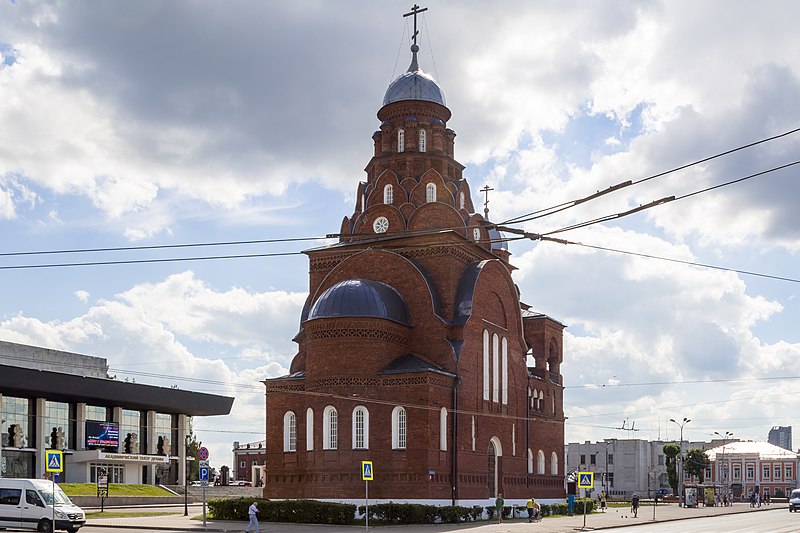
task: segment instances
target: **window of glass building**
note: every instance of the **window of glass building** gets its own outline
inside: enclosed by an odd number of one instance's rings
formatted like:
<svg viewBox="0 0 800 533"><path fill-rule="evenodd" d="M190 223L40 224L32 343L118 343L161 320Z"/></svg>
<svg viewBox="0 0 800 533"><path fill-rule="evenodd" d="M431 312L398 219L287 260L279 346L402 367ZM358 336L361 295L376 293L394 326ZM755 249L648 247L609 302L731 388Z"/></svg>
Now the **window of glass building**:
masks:
<svg viewBox="0 0 800 533"><path fill-rule="evenodd" d="M142 433L141 425L142 415L140 411L123 409L121 417L120 426L121 451L125 453L137 454L141 453L140 444L144 436Z"/></svg>
<svg viewBox="0 0 800 533"><path fill-rule="evenodd" d="M3 446L22 448L30 445L32 436L31 432L33 425L30 419L32 414L30 406L32 402L28 399L5 396L2 402L2 419L4 420L6 430L3 434L2 441Z"/></svg>
<svg viewBox="0 0 800 533"><path fill-rule="evenodd" d="M112 421L112 414L110 408L98 406L94 406L86 405L86 420L91 420L108 422Z"/></svg>
<svg viewBox="0 0 800 533"><path fill-rule="evenodd" d="M174 455L174 449L173 434L172 430L173 426L173 416L169 414L156 413L155 418L155 433L154 438L156 439L157 447L156 453L160 455Z"/></svg>
<svg viewBox="0 0 800 533"><path fill-rule="evenodd" d="M49 448L63 450L69 448L75 449L75 444L70 438L73 434L72 430L75 411L74 407L67 403L61 402L45 401L45 441Z"/></svg>

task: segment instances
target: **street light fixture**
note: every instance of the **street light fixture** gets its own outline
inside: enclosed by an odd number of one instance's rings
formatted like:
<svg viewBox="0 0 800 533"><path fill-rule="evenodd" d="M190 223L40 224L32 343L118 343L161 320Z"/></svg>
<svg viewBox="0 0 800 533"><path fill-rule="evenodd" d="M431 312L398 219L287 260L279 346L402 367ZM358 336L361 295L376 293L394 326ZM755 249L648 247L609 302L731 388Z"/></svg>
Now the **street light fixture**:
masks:
<svg viewBox="0 0 800 533"><path fill-rule="evenodd" d="M685 425L692 421L684 416L682 422L679 422L674 419L669 420L674 423L680 427L680 452L681 460L679 466L680 466L679 479L679 494L682 505L684 502L683 486L684 482L683 464L684 460L683 455L683 429Z"/></svg>
<svg viewBox="0 0 800 533"><path fill-rule="evenodd" d="M723 487L725 491L725 495L729 494L728 484L730 483L730 463L725 456L725 448L727 441L733 436L733 432L727 431L723 434L715 431L714 434L722 438L723 440L722 452L720 460L720 469L719 467L720 476L721 478L722 471L722 467L727 463L727 470L725 478L725 482Z"/></svg>

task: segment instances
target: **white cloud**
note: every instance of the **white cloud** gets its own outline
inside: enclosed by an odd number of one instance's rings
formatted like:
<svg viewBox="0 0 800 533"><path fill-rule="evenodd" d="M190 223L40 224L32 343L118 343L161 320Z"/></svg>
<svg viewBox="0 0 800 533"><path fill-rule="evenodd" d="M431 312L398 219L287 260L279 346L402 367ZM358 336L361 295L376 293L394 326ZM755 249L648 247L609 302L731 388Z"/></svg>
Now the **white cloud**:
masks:
<svg viewBox="0 0 800 533"><path fill-rule="evenodd" d="M91 296L91 294L87 291L83 290L79 290L74 292L75 295L80 301L84 303L88 302L88 301Z"/></svg>

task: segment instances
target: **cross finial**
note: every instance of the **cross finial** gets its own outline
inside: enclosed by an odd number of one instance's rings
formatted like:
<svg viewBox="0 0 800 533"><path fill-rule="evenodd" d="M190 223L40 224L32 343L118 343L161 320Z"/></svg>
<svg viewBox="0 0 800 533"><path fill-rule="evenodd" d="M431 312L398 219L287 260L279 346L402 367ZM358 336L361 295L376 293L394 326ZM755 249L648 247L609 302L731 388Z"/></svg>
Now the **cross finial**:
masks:
<svg viewBox="0 0 800 533"><path fill-rule="evenodd" d="M413 15L414 19L414 31L412 35L413 44L416 45L416 38L418 33L417 26L417 14L422 12L427 11L428 8L421 8L417 5L415 3L411 9L411 12L404 14L403 17L407 17Z"/></svg>
<svg viewBox="0 0 800 533"><path fill-rule="evenodd" d="M488 185L489 184L485 185L483 189L480 189L480 192L484 192L485 194L484 211L484 217L487 221L488 219L489 208L488 207L489 201L488 197L489 191L493 191L494 189L489 187Z"/></svg>

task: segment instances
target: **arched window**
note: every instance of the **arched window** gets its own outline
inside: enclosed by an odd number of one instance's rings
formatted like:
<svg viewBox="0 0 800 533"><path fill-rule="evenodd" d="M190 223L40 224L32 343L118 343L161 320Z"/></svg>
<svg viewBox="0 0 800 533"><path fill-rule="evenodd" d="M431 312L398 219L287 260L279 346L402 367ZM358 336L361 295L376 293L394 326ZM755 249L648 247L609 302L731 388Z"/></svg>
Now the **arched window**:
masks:
<svg viewBox="0 0 800 533"><path fill-rule="evenodd" d="M291 411L287 411L284 416L284 452L292 452L296 451L296 415Z"/></svg>
<svg viewBox="0 0 800 533"><path fill-rule="evenodd" d="M493 383L493 389L492 398L493 402L499 402L500 398L500 377L499 336L495 333L492 338L492 361Z"/></svg>
<svg viewBox="0 0 800 533"><path fill-rule="evenodd" d="M426 152L426 130L420 128L419 133L419 152Z"/></svg>
<svg viewBox="0 0 800 533"><path fill-rule="evenodd" d="M446 407L442 407L440 410L440 451L447 451L447 417L448 415Z"/></svg>
<svg viewBox="0 0 800 533"><path fill-rule="evenodd" d="M533 474L533 454L531 449L527 449L527 470L528 474Z"/></svg>
<svg viewBox="0 0 800 533"><path fill-rule="evenodd" d="M399 129L397 133L397 151L400 152L404 152L404 148L405 140L404 131L403 129Z"/></svg>
<svg viewBox="0 0 800 533"><path fill-rule="evenodd" d="M460 192L459 193L459 208L461 209L465 209L465 196L463 192L464 191Z"/></svg>
<svg viewBox="0 0 800 533"><path fill-rule="evenodd" d="M543 391L539 391L539 400L538 407L540 411L544 411L545 407L544 398L544 393Z"/></svg>
<svg viewBox="0 0 800 533"><path fill-rule="evenodd" d="M391 184L387 184L384 188L384 198L383 203L389 205L393 204L393 187Z"/></svg>
<svg viewBox="0 0 800 533"><path fill-rule="evenodd" d="M538 389L534 389L531 399L531 407L534 411L539 409L538 408Z"/></svg>
<svg viewBox="0 0 800 533"><path fill-rule="evenodd" d="M502 404L507 405L508 403L508 348L507 339L503 336L501 344L502 370L501 381L502 379Z"/></svg>
<svg viewBox="0 0 800 533"><path fill-rule="evenodd" d="M406 411L402 406L398 406L393 409L392 416L392 449L405 449L407 442L407 426Z"/></svg>
<svg viewBox="0 0 800 533"><path fill-rule="evenodd" d="M362 406L358 406L353 410L352 434L353 449L369 449L369 414L367 409Z"/></svg>
<svg viewBox="0 0 800 533"><path fill-rule="evenodd" d="M436 190L436 185L433 183L428 183L426 187L426 202L430 203L435 202L437 197Z"/></svg>
<svg viewBox="0 0 800 533"><path fill-rule="evenodd" d="M314 414L312 408L308 408L306 414L306 450L311 452L314 448Z"/></svg>
<svg viewBox="0 0 800 533"><path fill-rule="evenodd" d="M486 329L483 332L483 399L488 401L490 398L490 368L489 333Z"/></svg>
<svg viewBox="0 0 800 533"><path fill-rule="evenodd" d="M325 407L323 414L323 449L328 450L336 450L338 447L338 415L337 410L331 405Z"/></svg>
<svg viewBox="0 0 800 533"><path fill-rule="evenodd" d="M551 475L556 476L558 475L558 457L555 451L551 453L550 467Z"/></svg>
<svg viewBox="0 0 800 533"><path fill-rule="evenodd" d="M537 474L542 475L546 474L545 473L545 456L543 451L539 450L537 454Z"/></svg>

